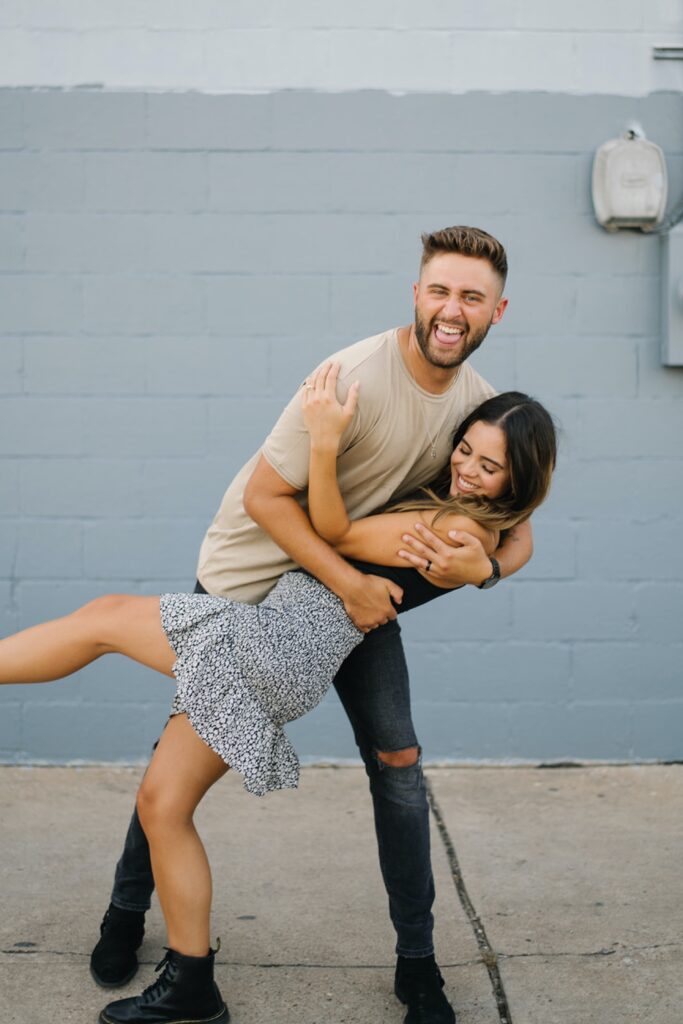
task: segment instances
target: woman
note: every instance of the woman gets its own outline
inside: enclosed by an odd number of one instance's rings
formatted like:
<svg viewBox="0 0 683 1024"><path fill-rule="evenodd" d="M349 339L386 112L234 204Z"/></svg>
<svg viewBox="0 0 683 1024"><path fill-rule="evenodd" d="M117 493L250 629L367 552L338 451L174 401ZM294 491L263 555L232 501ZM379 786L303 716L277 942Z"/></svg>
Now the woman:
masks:
<svg viewBox="0 0 683 1024"><path fill-rule="evenodd" d="M346 615L342 602L307 572L287 572L264 601L255 606L204 595L167 594L160 598L118 595L99 598L65 618L33 627L0 642L0 683L29 683L62 678L106 653L121 653L178 680L171 717L139 789L138 813L149 842L155 881L169 936L164 974L139 997L112 1002L100 1015L101 1024L187 1019L226 1024L229 1014L213 981L213 952L210 947L211 876L206 855L193 823L193 812L208 789L231 767L243 773L246 788L255 794L297 785L298 759L281 726L314 707L326 692L340 664L364 636ZM315 529L345 556L365 560L368 571L384 576L402 611L439 596L445 589L429 579L429 571L406 568L398 553L403 533L420 520L449 543L448 531L466 530L478 536L488 553L495 551L501 531L527 518L546 496L555 462L555 432L547 411L523 394L509 393L490 399L471 414L457 431L449 471L423 496L353 523L348 519L335 476L339 438L353 417L359 388L354 384L343 407L336 399L337 366L325 364L306 385L302 395L305 422L311 436L309 510Z"/></svg>

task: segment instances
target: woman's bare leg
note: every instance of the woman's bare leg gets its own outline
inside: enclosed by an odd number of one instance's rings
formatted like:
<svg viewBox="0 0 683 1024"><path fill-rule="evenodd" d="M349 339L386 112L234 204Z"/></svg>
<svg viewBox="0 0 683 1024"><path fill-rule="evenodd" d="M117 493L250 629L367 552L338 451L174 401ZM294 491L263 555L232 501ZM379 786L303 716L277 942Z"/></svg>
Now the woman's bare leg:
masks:
<svg viewBox="0 0 683 1024"><path fill-rule="evenodd" d="M119 653L171 677L175 656L160 623L160 598L131 595L108 595L96 599L68 616L29 628L0 641L0 684L47 682L67 676L107 653Z"/></svg>
<svg viewBox="0 0 683 1024"><path fill-rule="evenodd" d="M168 945L179 953L189 956L206 956L210 947L210 913L212 894L211 874L205 850L193 823L193 812L209 788L228 771L228 765L196 735L185 714L170 718L140 787L137 803L139 816L150 846L152 866L157 892L167 927Z"/></svg>
<svg viewBox="0 0 683 1024"><path fill-rule="evenodd" d="M209 923L212 888L207 856L192 821L194 810L211 785L226 773L229 767L197 736L185 715L174 716L166 726L138 793L138 812L149 843L156 886L168 929L169 945L178 952L190 956L205 956L210 946ZM50 681L73 673L106 653L121 653L171 677L175 655L160 624L159 597L112 595L99 598L68 616L26 630L0 641L0 683L25 683Z"/></svg>

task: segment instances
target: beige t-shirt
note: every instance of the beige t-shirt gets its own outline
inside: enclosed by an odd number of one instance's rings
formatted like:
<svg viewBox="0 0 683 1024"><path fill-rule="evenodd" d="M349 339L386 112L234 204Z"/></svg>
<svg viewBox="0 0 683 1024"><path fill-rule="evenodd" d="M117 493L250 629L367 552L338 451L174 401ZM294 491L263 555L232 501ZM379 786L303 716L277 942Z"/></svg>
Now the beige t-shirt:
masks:
<svg viewBox="0 0 683 1024"><path fill-rule="evenodd" d="M420 388L406 368L398 343L397 328L356 343L330 357L341 364L337 397L344 401L350 384L361 381L357 411L341 443L337 466L338 480L350 518L358 519L394 500L401 499L432 480L451 457L453 433L465 416L496 391L466 362L445 394L433 395ZM296 497L305 508L308 477L309 440L301 412L300 393L295 394L260 450L239 472L228 489L200 548L198 578L207 592L254 604L262 599L285 571L297 567L277 544L245 512L242 501L245 488L261 453L278 474L301 493ZM432 443L437 455L432 459Z"/></svg>

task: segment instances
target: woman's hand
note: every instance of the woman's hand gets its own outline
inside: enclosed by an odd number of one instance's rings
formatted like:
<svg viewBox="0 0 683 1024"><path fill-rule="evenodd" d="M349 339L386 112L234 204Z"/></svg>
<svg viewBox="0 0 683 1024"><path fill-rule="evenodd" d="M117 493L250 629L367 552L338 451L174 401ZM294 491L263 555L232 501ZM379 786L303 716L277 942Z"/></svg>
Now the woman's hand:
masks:
<svg viewBox="0 0 683 1024"><path fill-rule="evenodd" d="M356 409L359 386L359 382L354 382L349 389L346 401L342 406L336 396L336 387L341 364L327 362L305 382L302 392L302 407L304 423L310 435L312 448L333 448L336 454L341 437L353 418Z"/></svg>

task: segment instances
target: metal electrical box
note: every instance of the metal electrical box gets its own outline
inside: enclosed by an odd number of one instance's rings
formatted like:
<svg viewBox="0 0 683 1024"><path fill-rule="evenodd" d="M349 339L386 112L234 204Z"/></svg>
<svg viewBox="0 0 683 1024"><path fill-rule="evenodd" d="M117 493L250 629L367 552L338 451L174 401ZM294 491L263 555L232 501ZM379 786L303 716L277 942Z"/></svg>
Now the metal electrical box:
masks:
<svg viewBox="0 0 683 1024"><path fill-rule="evenodd" d="M624 137L608 141L597 150L593 164L592 191L596 219L607 231L615 231L621 228L639 228L644 231L652 230L661 222L666 204L667 192L667 173L665 159L661 148L630 130Z"/></svg>
<svg viewBox="0 0 683 1024"><path fill-rule="evenodd" d="M662 314L663 328L662 351L662 363L667 366L683 366L683 223L671 229L669 233L663 236L662 286Z"/></svg>

